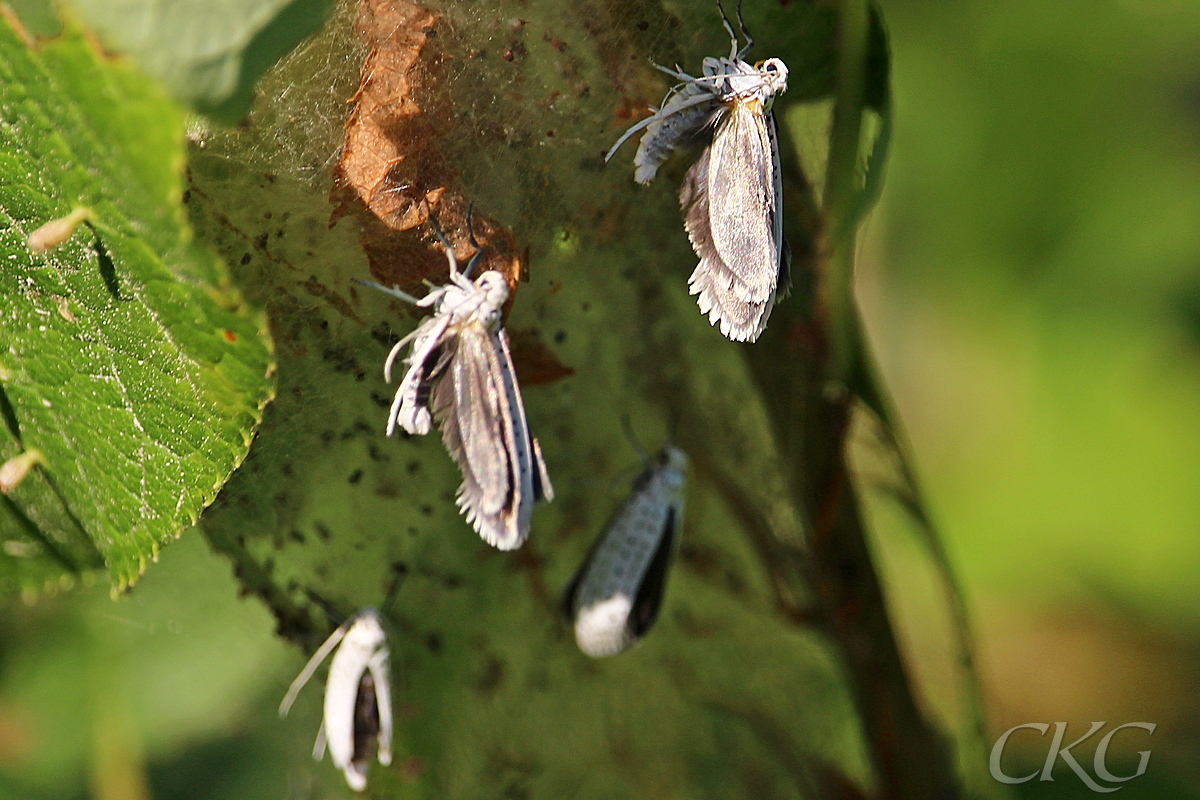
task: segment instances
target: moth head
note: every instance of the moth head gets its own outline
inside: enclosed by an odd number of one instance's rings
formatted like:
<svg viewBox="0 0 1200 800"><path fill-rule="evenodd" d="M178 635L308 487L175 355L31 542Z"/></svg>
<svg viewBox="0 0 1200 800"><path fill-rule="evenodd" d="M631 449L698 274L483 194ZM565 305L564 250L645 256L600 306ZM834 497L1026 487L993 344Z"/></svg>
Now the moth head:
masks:
<svg viewBox="0 0 1200 800"><path fill-rule="evenodd" d="M475 288L485 296L484 304L487 308L480 308L486 324L490 325L499 324L501 316L501 308L509 296L509 287L507 281L501 273L492 269L481 274L475 281Z"/></svg>
<svg viewBox="0 0 1200 800"><path fill-rule="evenodd" d="M685 453L675 446L666 445L657 456L658 466L667 473L669 482L675 486L682 485L688 464L688 459Z"/></svg>
<svg viewBox="0 0 1200 800"><path fill-rule="evenodd" d="M386 636L379 613L373 609L364 609L354 616L348 621L348 628L342 646L351 649L360 648L368 652L372 652L386 647Z"/></svg>
<svg viewBox="0 0 1200 800"><path fill-rule="evenodd" d="M785 91L787 87L788 70L784 62L776 57L757 63L755 67L765 81L768 88L772 94Z"/></svg>

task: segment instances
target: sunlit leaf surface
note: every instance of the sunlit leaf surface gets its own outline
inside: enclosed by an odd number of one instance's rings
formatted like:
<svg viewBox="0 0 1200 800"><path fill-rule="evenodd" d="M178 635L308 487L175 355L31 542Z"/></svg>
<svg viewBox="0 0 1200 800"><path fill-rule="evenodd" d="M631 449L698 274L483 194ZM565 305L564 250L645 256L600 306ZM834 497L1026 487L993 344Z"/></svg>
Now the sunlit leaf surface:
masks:
<svg viewBox="0 0 1200 800"><path fill-rule="evenodd" d="M130 65L105 59L74 30L33 50L8 23L0 24L0 254L0 408L4 413L0 454L6 459L23 448L40 450L47 462L1 501L0 524L5 544L0 556L0 588L29 590L106 564L117 587L133 581L159 549L198 517L245 454L270 391L271 356L261 316L244 304L216 257L192 244L180 206L183 133L182 113ZM78 207L91 209L91 219L60 244L42 252L30 251L26 239L36 228Z"/></svg>

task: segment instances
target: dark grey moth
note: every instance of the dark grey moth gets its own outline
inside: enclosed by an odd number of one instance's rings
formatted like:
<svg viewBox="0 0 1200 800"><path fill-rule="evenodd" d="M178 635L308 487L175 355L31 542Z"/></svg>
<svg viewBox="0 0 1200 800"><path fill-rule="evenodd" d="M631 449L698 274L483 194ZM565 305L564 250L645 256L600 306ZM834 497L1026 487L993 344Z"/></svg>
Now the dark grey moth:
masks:
<svg viewBox="0 0 1200 800"><path fill-rule="evenodd" d="M782 197L777 128L772 109L775 96L787 90L788 67L776 57L753 65L743 60L754 42L742 22L740 1L737 16L746 44L739 49L738 38L719 4L723 22L733 41L729 58L704 58L702 76L694 77L676 69L654 66L679 81L653 115L629 128L606 155L607 161L630 136L644 129L635 158L635 181L650 184L660 166L677 146L707 141L704 150L684 178L680 196L687 234L700 261L689 279L689 293L696 295L700 310L732 341L755 341L763 331L780 288L787 285L788 257L782 230Z"/></svg>
<svg viewBox="0 0 1200 800"><path fill-rule="evenodd" d="M385 380L390 382L393 364L404 346L412 344L405 362L407 369L394 397L387 424L388 436L398 427L412 434L425 435L436 420L442 434L443 441L464 476L456 501L468 521L486 542L504 551L517 548L527 539L534 502L553 499L553 491L537 440L530 434L500 310L510 294L506 279L497 271L485 271L472 282L469 277L482 254L478 251L463 274L459 272L457 260L443 234L433 222L434 232L448 255L450 283L432 289L420 300L394 288L361 282L423 307L433 307L434 313L391 349L384 366Z"/></svg>
<svg viewBox="0 0 1200 800"><path fill-rule="evenodd" d="M687 456L676 447L668 446L660 451L635 482L630 496L610 524L593 545L586 559L564 591L563 608L574 627L577 644L585 654L595 657L609 656L621 652L642 639L656 619L664 596L667 577L676 550L683 509Z"/></svg>
<svg viewBox="0 0 1200 800"><path fill-rule="evenodd" d="M291 685L280 706L280 715L285 717L299 692L331 651L337 648L330 665L323 704L323 718L312 756L320 761L327 746L333 763L343 773L348 784L354 791L361 791L366 787L369 758L372 750L376 750L378 761L385 766L391 764L393 724L389 667L390 655L380 615L373 609L364 609L338 627L313 655Z"/></svg>

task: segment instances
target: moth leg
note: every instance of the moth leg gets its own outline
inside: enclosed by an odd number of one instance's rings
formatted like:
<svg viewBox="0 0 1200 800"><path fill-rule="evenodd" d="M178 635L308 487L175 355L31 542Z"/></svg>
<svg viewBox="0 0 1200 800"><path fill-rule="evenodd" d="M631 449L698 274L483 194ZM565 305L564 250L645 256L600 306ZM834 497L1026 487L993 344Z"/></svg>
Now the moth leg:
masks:
<svg viewBox="0 0 1200 800"><path fill-rule="evenodd" d="M391 383L391 370L395 359L403 348L406 345L416 337L420 331L419 327L398 341L390 351L385 361L384 372L385 382Z"/></svg>
<svg viewBox="0 0 1200 800"><path fill-rule="evenodd" d="M744 56L748 53L754 43L754 40L745 24L742 12L743 0L738 0L736 11L736 15L739 27L742 34L746 41L744 46L736 55L736 60L740 61L744 60Z"/></svg>
<svg viewBox="0 0 1200 800"><path fill-rule="evenodd" d="M314 744L313 755L314 760L320 761L324 756L326 745L326 737L324 720L322 721L316 740Z"/></svg>
<svg viewBox="0 0 1200 800"><path fill-rule="evenodd" d="M419 379L419 373L432 352L441 342L450 321L449 315L434 318L431 324L420 327L417 332L424 331L424 338L418 338L419 344L415 345L412 353L407 361L409 368L396 391L389 413L386 435L391 436L394 432L399 414L405 397L410 390L413 382ZM414 434L418 431L408 431Z"/></svg>
<svg viewBox="0 0 1200 800"><path fill-rule="evenodd" d="M723 26L731 38L731 48L730 59L737 59L739 50L738 45L738 38L726 13L721 0L717 0L717 5L722 21ZM739 0L738 5L738 14L740 18L741 2Z"/></svg>
<svg viewBox="0 0 1200 800"><path fill-rule="evenodd" d="M674 69L651 62L656 69L674 78L684 84L697 82L702 79L690 75L681 71L677 64Z"/></svg>
<svg viewBox="0 0 1200 800"><path fill-rule="evenodd" d="M642 120L630 127L617 141L608 152L605 157L605 162L609 161L612 157L623 144L636 133L646 128L650 125L662 118L662 113L659 109L653 115Z"/></svg>
<svg viewBox="0 0 1200 800"><path fill-rule="evenodd" d="M665 106L653 115L642 120L629 128L618 140L606 155L605 159L607 163L624 142L637 132L680 112L688 108L706 103L713 102L715 95L711 93L703 93L673 106Z"/></svg>
<svg viewBox="0 0 1200 800"><path fill-rule="evenodd" d="M677 93L681 86L692 85L700 85L718 82L726 77L724 74L708 74L701 76L693 76L687 73L682 72L678 68L672 69L652 62L653 66L660 71L676 79L679 83L668 95L668 97Z"/></svg>

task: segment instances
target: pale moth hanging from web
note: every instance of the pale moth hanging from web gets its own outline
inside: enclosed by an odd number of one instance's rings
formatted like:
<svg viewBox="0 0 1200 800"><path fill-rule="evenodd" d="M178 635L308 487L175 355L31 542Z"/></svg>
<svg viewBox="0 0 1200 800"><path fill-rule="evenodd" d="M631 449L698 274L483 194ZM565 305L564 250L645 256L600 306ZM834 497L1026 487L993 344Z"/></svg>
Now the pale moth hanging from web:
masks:
<svg viewBox="0 0 1200 800"><path fill-rule="evenodd" d="M553 500L553 491L537 440L531 436L510 353L508 337L502 325L502 307L510 293L503 274L490 269L471 282L470 276L483 254L470 234L477 251L464 272L459 273L457 258L433 216L430 225L447 255L450 281L418 299L399 290L368 282L359 282L423 307L433 307L434 313L393 346L385 362L384 379L390 382L393 363L405 345L411 344L404 376L397 390L389 414L386 434L391 435L398 426L410 434L425 435L436 420L448 451L464 475L455 500L468 521L486 542L502 550L518 549L528 535L534 502Z"/></svg>
<svg viewBox="0 0 1200 800"><path fill-rule="evenodd" d="M705 57L701 78L655 64L660 70L679 81L652 115L629 128L606 155L606 162L629 137L644 130L635 158L635 181L650 184L660 166L677 146L707 139L708 144L685 177L679 195L689 239L700 261L689 279L689 293L696 295L700 309L732 341L755 341L764 329L779 290L788 284L788 252L782 229L782 194L777 128L772 108L775 97L787 89L788 67L776 57L752 65L743 60L754 42L742 21L740 0L736 13L745 45L739 49L738 39L719 1L717 6L732 42L729 58Z"/></svg>
<svg viewBox="0 0 1200 800"><path fill-rule="evenodd" d="M340 625L313 655L291 685L280 706L280 716L286 716L298 694L330 652L337 648L330 665L323 704L323 719L313 751L314 759L321 760L327 745L333 764L343 773L348 784L354 791L361 791L366 787L368 762L372 749L376 749L378 761L385 766L390 764L393 725L389 668L389 651L380 615L373 609L364 609Z"/></svg>
<svg viewBox="0 0 1200 800"><path fill-rule="evenodd" d="M636 480L631 495L609 525L596 541L581 566L564 591L563 608L574 627L577 644L585 654L597 658L617 654L641 640L656 620L664 596L666 581L677 547L683 509L687 456L677 448L668 444L653 460L644 457L646 468Z"/></svg>

